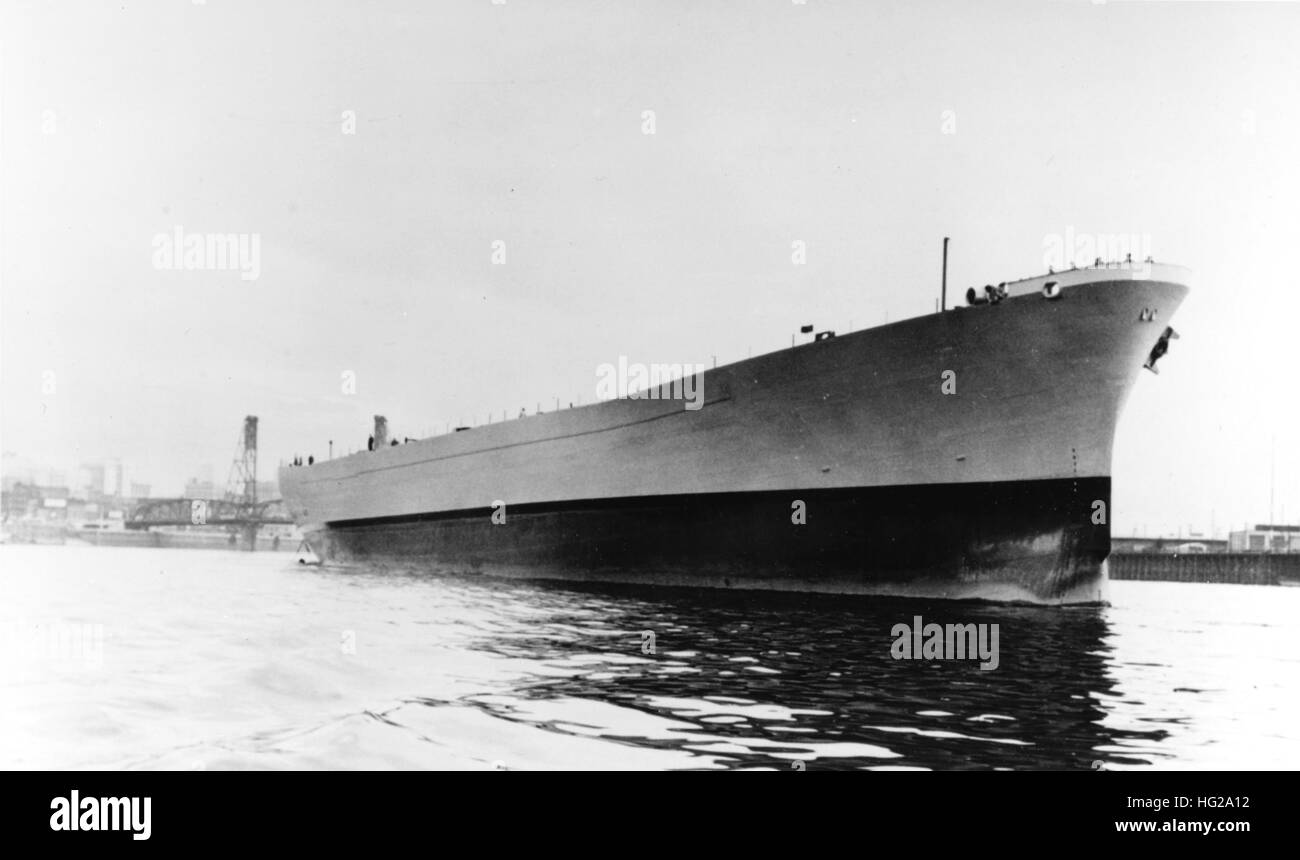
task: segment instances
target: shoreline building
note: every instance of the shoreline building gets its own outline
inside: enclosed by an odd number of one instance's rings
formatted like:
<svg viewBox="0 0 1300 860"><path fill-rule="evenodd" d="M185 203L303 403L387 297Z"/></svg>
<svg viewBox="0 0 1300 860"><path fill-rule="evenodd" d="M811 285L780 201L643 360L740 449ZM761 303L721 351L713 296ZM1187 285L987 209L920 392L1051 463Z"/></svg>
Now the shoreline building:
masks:
<svg viewBox="0 0 1300 860"><path fill-rule="evenodd" d="M1300 525L1256 524L1254 528L1229 532L1229 552L1253 552L1300 553Z"/></svg>

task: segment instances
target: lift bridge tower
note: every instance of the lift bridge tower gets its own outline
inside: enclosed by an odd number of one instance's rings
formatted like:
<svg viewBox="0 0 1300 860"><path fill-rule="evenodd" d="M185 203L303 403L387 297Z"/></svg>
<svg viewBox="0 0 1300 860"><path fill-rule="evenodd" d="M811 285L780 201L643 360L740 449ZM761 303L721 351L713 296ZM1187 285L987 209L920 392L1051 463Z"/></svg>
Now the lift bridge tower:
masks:
<svg viewBox="0 0 1300 860"><path fill-rule="evenodd" d="M240 504L254 510L257 503L257 434L258 416L248 415L244 420L242 434L238 442L228 478L225 496L226 501ZM250 549L255 549L258 526L255 522L232 527L232 533L238 534L242 545Z"/></svg>
<svg viewBox="0 0 1300 860"><path fill-rule="evenodd" d="M228 479L225 497L227 501L240 502L250 505L255 505L257 501L257 432L258 420L256 416L249 415L245 418L241 437L238 443Z"/></svg>

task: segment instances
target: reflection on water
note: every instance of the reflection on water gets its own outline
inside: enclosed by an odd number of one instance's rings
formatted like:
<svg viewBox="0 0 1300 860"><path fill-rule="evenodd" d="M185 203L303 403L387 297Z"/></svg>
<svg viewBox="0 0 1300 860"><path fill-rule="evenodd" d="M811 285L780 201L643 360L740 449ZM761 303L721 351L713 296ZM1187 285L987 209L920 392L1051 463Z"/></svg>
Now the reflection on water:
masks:
<svg viewBox="0 0 1300 860"><path fill-rule="evenodd" d="M294 567L283 556L171 550L0 546L0 622L11 638L0 666L0 692L16 707L0 711L0 767L279 768L885 768L1297 767L1300 763L1294 716L1300 589L1113 582L1111 608L1053 609L926 601L511 582L411 572ZM999 666L983 672L976 661L895 660L891 628L919 615L928 623L999 624ZM25 630L53 624L103 625L102 652L96 661L46 648L12 648Z"/></svg>
<svg viewBox="0 0 1300 860"><path fill-rule="evenodd" d="M794 760L847 768L913 767L938 768L1090 767L1099 758L1134 761L1119 753L1098 753L1099 748L1137 741L1147 745L1165 736L1159 727L1119 732L1105 728L1099 697L1117 695L1106 671L1106 624L1097 609L1058 610L916 601L683 591L647 594L645 590L581 590L539 588L532 601L541 612L525 628L482 637L474 647L539 664L535 676L522 678L510 696L488 696L477 699L503 716L537 722L560 731L592 731L621 742L712 753L713 762L733 767L790 766ZM1000 624L1001 662L997 670L981 671L977 661L896 660L891 656L892 626L918 615L928 622ZM617 718L626 709L650 716L662 730L646 736ZM614 705L620 710L592 708L592 716L610 715L607 726L592 718L584 726L580 701ZM644 631L654 632L655 655L646 655Z"/></svg>

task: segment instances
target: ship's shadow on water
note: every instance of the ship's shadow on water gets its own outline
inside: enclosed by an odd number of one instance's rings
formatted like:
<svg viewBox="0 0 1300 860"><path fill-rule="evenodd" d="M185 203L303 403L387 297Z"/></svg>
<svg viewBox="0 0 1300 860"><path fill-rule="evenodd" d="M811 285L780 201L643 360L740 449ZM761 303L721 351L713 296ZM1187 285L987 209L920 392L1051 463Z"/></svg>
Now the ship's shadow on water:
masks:
<svg viewBox="0 0 1300 860"><path fill-rule="evenodd" d="M502 717L563 732L696 755L701 767L1005 769L1030 768L1082 769L1150 763L1120 751L1150 749L1166 737L1164 729L1122 730L1105 727L1104 700L1119 697L1107 670L1109 629L1100 608L1046 608L977 603L708 590L479 582L474 587L511 592L509 603L522 598L530 608L528 620L476 636L473 647L530 667L506 695L475 697L472 703ZM898 659L893 654L895 624L914 624L918 615L924 623L998 625L997 668L982 671L979 660Z"/></svg>

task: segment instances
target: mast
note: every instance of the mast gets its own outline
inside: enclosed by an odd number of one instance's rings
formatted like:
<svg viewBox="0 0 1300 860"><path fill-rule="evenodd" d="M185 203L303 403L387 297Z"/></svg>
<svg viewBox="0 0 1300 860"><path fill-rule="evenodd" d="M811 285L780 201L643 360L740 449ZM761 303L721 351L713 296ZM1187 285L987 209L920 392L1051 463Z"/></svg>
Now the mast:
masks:
<svg viewBox="0 0 1300 860"><path fill-rule="evenodd" d="M941 292L941 300L940 311L946 311L946 279L948 252L949 237L944 237L943 242L943 256L942 269Z"/></svg>

